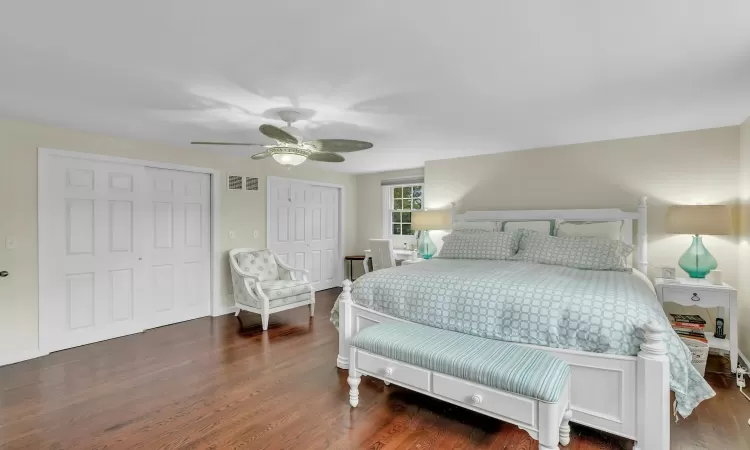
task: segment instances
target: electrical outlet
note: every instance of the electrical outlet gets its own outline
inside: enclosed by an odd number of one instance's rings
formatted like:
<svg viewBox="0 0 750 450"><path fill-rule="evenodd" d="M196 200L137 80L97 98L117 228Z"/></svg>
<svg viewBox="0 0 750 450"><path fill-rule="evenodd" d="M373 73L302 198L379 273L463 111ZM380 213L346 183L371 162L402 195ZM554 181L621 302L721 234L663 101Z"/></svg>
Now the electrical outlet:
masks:
<svg viewBox="0 0 750 450"><path fill-rule="evenodd" d="M259 236L259 232L258 230L254 230L253 233L253 238L257 239Z"/></svg>
<svg viewBox="0 0 750 450"><path fill-rule="evenodd" d="M229 233L229 238L231 239L235 239L236 237L236 232L234 230L230 230Z"/></svg>
<svg viewBox="0 0 750 450"><path fill-rule="evenodd" d="M8 236L5 243L6 249L7 249L11 250L16 248L17 242L15 237L13 236Z"/></svg>
<svg viewBox="0 0 750 450"><path fill-rule="evenodd" d="M746 385L745 378L744 378L747 373L748 373L746 369L745 370L742 366L738 366L736 373L736 382L737 386L741 389L745 387Z"/></svg>

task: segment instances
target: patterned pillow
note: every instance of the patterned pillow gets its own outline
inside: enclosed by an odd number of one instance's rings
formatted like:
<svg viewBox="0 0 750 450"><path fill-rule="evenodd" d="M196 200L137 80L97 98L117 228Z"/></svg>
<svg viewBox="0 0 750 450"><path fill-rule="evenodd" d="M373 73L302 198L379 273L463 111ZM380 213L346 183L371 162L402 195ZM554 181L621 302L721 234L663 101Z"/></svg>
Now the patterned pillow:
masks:
<svg viewBox="0 0 750 450"><path fill-rule="evenodd" d="M270 250L259 250L246 253L241 253L237 255L237 262L242 270L258 277L262 281L275 280L279 279L278 272L278 267L274 257Z"/></svg>
<svg viewBox="0 0 750 450"><path fill-rule="evenodd" d="M457 232L453 232L443 238L444 243L438 257L450 259L473 259L496 260L504 260L509 259L516 253L520 236L520 232L465 232L469 230Z"/></svg>
<svg viewBox="0 0 750 450"><path fill-rule="evenodd" d="M634 247L623 242L600 237L572 236L565 237L544 235L530 230L522 230L518 253L512 258L513 260L557 265L581 269L594 270L628 271L633 270L627 266L626 258L632 252Z"/></svg>

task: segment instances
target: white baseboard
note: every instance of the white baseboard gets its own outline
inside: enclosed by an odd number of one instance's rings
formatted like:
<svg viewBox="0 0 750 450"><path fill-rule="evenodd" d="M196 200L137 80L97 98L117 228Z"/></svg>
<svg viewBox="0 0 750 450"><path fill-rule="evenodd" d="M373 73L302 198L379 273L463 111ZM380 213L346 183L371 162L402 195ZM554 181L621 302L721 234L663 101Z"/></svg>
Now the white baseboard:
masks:
<svg viewBox="0 0 750 450"><path fill-rule="evenodd" d="M740 350L738 353L740 361L745 367L746 369L750 368L749 360Z"/></svg>
<svg viewBox="0 0 750 450"><path fill-rule="evenodd" d="M24 351L11 353L0 354L0 366L4 366L28 360L37 358L48 354L50 353L37 349L32 349Z"/></svg>
<svg viewBox="0 0 750 450"><path fill-rule="evenodd" d="M217 308L212 312L212 317L216 317L228 314L234 314L237 309L234 305L234 298L232 294L228 294L225 300L225 304Z"/></svg>

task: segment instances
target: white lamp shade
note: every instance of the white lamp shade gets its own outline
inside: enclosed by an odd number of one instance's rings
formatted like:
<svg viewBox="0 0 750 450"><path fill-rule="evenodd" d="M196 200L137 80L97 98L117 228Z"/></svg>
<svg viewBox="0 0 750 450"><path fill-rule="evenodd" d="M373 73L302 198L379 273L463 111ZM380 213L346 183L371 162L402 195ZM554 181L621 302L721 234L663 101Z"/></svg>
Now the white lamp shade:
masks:
<svg viewBox="0 0 750 450"><path fill-rule="evenodd" d="M415 211L411 213L411 227L415 230L436 230L449 229L451 226L451 215L450 210L431 210L427 211Z"/></svg>
<svg viewBox="0 0 750 450"><path fill-rule="evenodd" d="M725 205L677 205L669 207L666 219L666 229L667 233L682 234L705 235L727 235L732 233L732 224L731 213L729 207Z"/></svg>

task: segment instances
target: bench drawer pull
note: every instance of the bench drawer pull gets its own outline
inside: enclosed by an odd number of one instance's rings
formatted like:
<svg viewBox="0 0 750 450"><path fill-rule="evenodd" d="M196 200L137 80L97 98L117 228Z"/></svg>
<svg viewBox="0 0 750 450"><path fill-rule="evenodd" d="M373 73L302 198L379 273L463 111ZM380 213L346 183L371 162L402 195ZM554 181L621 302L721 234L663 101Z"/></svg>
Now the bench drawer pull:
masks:
<svg viewBox="0 0 750 450"><path fill-rule="evenodd" d="M473 404L478 405L482 403L482 396L478 394L475 394L471 396L471 401Z"/></svg>
<svg viewBox="0 0 750 450"><path fill-rule="evenodd" d="M393 374L393 368L389 367L387 367L384 372L384 375L387 376L392 376Z"/></svg>

